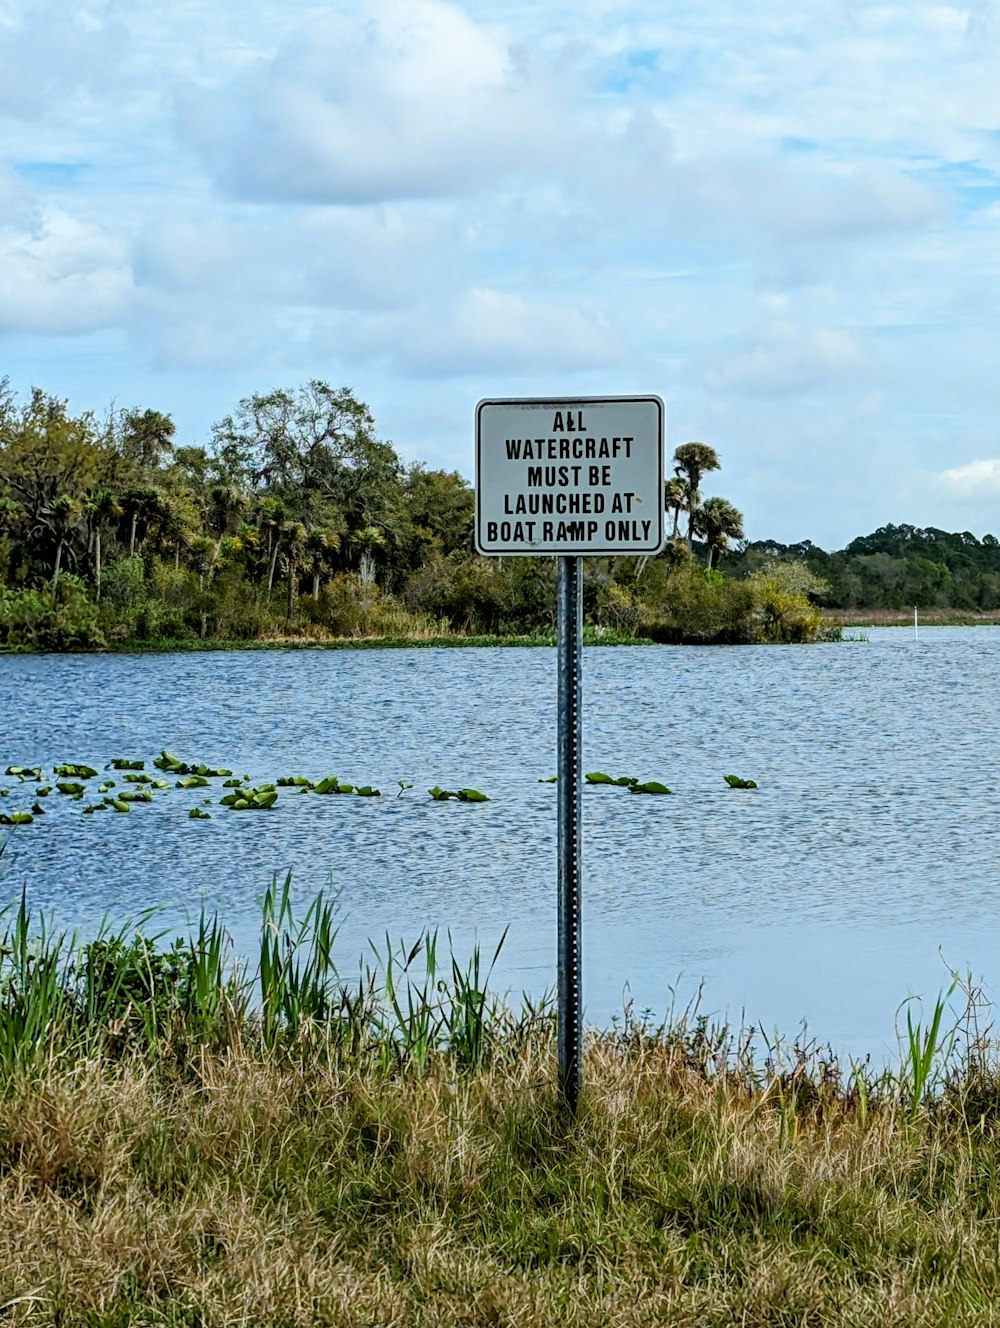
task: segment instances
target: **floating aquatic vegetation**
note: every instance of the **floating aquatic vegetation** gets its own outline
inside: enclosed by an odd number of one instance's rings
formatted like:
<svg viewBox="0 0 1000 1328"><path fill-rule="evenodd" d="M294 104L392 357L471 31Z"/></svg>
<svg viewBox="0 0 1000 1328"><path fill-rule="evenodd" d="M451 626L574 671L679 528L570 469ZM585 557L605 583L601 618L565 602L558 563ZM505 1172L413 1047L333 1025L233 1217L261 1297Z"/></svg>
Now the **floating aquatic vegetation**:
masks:
<svg viewBox="0 0 1000 1328"><path fill-rule="evenodd" d="M584 775L586 783L592 785L604 785L631 788L639 784L639 780L631 776L622 776L614 778L602 772L591 772Z"/></svg>
<svg viewBox="0 0 1000 1328"><path fill-rule="evenodd" d="M196 775L204 778L225 777L230 776L234 773L229 769L210 767L202 763L194 764L183 761L165 750L163 750L158 758L153 761L154 766L171 774L178 775Z"/></svg>
<svg viewBox="0 0 1000 1328"><path fill-rule="evenodd" d="M313 782L304 776L293 776L289 777L281 777L276 781L277 787L296 787L313 788Z"/></svg>
<svg viewBox="0 0 1000 1328"><path fill-rule="evenodd" d="M42 777L42 771L40 767L21 767L16 765L12 765L7 767L4 773L9 776L15 776L23 782L28 779L35 780L40 780Z"/></svg>
<svg viewBox="0 0 1000 1328"><path fill-rule="evenodd" d="M9 814L5 813L0 813L0 825L14 825L29 824L33 822L34 818L31 812L23 811L15 811Z"/></svg>
<svg viewBox="0 0 1000 1328"><path fill-rule="evenodd" d="M37 787L35 791L37 797L47 797L51 792L51 786L43 786L41 787Z"/></svg>
<svg viewBox="0 0 1000 1328"><path fill-rule="evenodd" d="M338 776L329 776L312 785L312 791L321 795L344 794L350 794L354 792L354 784L340 782Z"/></svg>
<svg viewBox="0 0 1000 1328"><path fill-rule="evenodd" d="M34 816L45 815L45 808L43 807L37 801L33 803L31 810Z"/></svg>
<svg viewBox="0 0 1000 1328"><path fill-rule="evenodd" d="M58 792L64 795L76 798L81 798L84 794L86 790L84 785L77 782L69 781L57 782L55 786Z"/></svg>
<svg viewBox="0 0 1000 1328"><path fill-rule="evenodd" d="M538 783L543 784L553 784L558 782L558 774L550 777L538 780Z"/></svg>
<svg viewBox="0 0 1000 1328"><path fill-rule="evenodd" d="M189 819L212 819L211 814L198 807L190 808L188 815Z"/></svg>
<svg viewBox="0 0 1000 1328"><path fill-rule="evenodd" d="M244 787L234 790L220 799L220 803L235 811L244 810L266 810L272 808L276 803L278 796L276 787L270 784L266 784L255 788Z"/></svg>
<svg viewBox="0 0 1000 1328"><path fill-rule="evenodd" d="M152 802L152 792L146 789L137 789L121 792L119 800L127 803Z"/></svg>
<svg viewBox="0 0 1000 1328"><path fill-rule="evenodd" d="M91 814L96 812L109 810L106 803L100 803L98 804L92 804L85 807L81 810L85 814Z"/></svg>
<svg viewBox="0 0 1000 1328"><path fill-rule="evenodd" d="M187 789L209 786L209 780L204 776L195 774L179 779L176 783L176 787Z"/></svg>
<svg viewBox="0 0 1000 1328"><path fill-rule="evenodd" d="M144 760L133 760L126 758L113 758L105 768L123 771L143 771L145 764Z"/></svg>
<svg viewBox="0 0 1000 1328"><path fill-rule="evenodd" d="M54 767L54 773L66 777L80 779L88 779L98 775L98 771L88 765L77 763L65 763ZM35 778L41 778L39 773Z"/></svg>
<svg viewBox="0 0 1000 1328"><path fill-rule="evenodd" d="M488 796L478 790L470 788L464 788L456 790L444 790L437 785L427 791L435 801L443 802L452 799L468 803L489 801Z"/></svg>
<svg viewBox="0 0 1000 1328"><path fill-rule="evenodd" d="M147 774L124 774L123 779L127 783L146 785L154 784L151 776ZM115 781L109 781L112 786Z"/></svg>
<svg viewBox="0 0 1000 1328"><path fill-rule="evenodd" d="M659 781L648 781L642 783L636 782L629 785L629 792L636 794L667 795L673 793L670 789Z"/></svg>
<svg viewBox="0 0 1000 1328"><path fill-rule="evenodd" d="M122 814L130 812L130 805L122 798L106 798L106 803L111 809L117 813Z"/></svg>
<svg viewBox="0 0 1000 1328"><path fill-rule="evenodd" d="M355 787L355 792L356 796L365 797L377 797L381 796L380 790L368 785Z"/></svg>
<svg viewBox="0 0 1000 1328"><path fill-rule="evenodd" d="M748 779L744 779L732 774L727 774L722 777L730 788L741 789L755 789L759 787L756 782Z"/></svg>
<svg viewBox="0 0 1000 1328"><path fill-rule="evenodd" d="M98 785L98 792L102 794L106 793L115 787L116 780L107 780Z"/></svg>

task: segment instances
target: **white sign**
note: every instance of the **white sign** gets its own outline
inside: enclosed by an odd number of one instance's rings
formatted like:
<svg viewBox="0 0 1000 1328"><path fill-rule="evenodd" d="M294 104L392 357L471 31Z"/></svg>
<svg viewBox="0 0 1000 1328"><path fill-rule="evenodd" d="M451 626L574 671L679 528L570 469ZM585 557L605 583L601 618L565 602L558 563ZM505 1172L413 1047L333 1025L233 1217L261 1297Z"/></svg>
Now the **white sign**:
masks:
<svg viewBox="0 0 1000 1328"><path fill-rule="evenodd" d="M664 404L658 396L598 398L492 399L480 401L476 414L476 549L483 555L567 555L654 554L664 545Z"/></svg>

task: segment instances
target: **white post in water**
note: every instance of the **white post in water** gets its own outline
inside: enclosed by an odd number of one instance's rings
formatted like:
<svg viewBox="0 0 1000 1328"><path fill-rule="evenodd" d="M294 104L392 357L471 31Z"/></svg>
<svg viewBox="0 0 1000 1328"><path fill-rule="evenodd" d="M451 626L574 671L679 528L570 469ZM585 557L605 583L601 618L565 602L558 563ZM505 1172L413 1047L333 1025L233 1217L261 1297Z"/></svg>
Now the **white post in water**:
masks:
<svg viewBox="0 0 1000 1328"><path fill-rule="evenodd" d="M647 557L659 552L664 542L663 403L657 396L638 397L495 399L481 400L476 410L476 551L485 556L554 556L558 558L558 698L557 719L558 778L557 961L559 1086L569 1112L575 1113L582 1085L582 779L582 557L624 555Z"/></svg>
<svg viewBox="0 0 1000 1328"><path fill-rule="evenodd" d="M918 640L918 613L917 606L914 606L914 636L915 640Z"/></svg>

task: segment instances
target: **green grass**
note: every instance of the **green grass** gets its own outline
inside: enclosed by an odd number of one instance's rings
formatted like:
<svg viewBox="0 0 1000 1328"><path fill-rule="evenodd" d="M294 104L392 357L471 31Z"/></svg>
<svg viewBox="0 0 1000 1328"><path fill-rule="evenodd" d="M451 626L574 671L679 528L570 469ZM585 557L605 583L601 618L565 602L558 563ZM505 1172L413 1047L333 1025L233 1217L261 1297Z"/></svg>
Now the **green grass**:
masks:
<svg viewBox="0 0 1000 1328"><path fill-rule="evenodd" d="M580 1113L569 1119L555 1091L555 1029L550 1005L509 1007L488 993L490 965L443 956L437 935L373 947L368 965L347 982L336 968L335 914L321 897L298 916L286 880L264 897L259 953L240 967L218 922L203 915L188 938L145 937L152 918L85 943L33 918L24 898L0 924L0 1320L19 1325L417 1325L676 1325L680 1328L939 1325L973 1328L1000 1322L1000 1066L977 992L956 1026L941 998L925 1023L911 1012L898 1069L843 1068L827 1049L778 1045L757 1049L751 1032L713 1025L692 1008L657 1027L631 1013L587 1037Z"/></svg>

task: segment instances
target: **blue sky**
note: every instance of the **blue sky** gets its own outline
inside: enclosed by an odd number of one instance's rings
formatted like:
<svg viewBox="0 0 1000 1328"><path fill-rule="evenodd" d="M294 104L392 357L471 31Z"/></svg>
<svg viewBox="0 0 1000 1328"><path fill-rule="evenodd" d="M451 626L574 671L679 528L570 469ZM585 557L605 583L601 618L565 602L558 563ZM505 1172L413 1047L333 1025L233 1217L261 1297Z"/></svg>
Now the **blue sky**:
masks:
<svg viewBox="0 0 1000 1328"><path fill-rule="evenodd" d="M717 447L724 467L708 486L744 511L749 538L813 539L829 549L889 521L1000 533L1000 9L995 2L866 4L855 0L678 0L674 3L402 0L319 4L264 0L0 0L0 371L21 394L36 384L84 409L147 405L173 414L181 442L201 444L243 395L318 377L354 388L405 458L472 473L474 405L480 397L657 392L667 404L668 448L696 438Z"/></svg>

